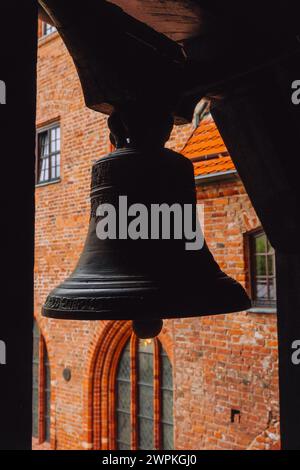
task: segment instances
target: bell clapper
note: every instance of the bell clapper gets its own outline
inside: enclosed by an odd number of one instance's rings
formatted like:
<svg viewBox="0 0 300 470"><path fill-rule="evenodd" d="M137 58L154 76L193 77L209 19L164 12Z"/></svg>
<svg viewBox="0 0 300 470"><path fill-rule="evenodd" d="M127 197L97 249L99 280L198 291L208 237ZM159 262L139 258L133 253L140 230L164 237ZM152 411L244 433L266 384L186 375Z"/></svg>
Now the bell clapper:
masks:
<svg viewBox="0 0 300 470"><path fill-rule="evenodd" d="M162 329L163 325L163 320L159 319L153 319L155 320L147 321L140 321L136 320L132 321L132 325L134 333L135 333L138 338L143 339L154 338L159 335Z"/></svg>

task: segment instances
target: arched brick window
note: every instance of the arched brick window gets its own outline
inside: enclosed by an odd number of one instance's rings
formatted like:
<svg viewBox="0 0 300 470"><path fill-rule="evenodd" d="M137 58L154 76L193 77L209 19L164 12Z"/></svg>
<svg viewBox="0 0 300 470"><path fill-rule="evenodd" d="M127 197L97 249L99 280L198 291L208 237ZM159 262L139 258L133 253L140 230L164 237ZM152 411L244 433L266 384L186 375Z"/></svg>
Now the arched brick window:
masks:
<svg viewBox="0 0 300 470"><path fill-rule="evenodd" d="M169 450L173 449L173 391L172 366L159 340L139 340L133 333L121 353L118 365L116 377L115 416L115 448L122 450L131 450L141 449L145 450L158 449Z"/></svg>
<svg viewBox="0 0 300 470"><path fill-rule="evenodd" d="M50 396L51 392L50 387L50 369L48 356L45 341L41 333L36 321L34 322L33 345L33 432L33 437L37 439L39 444L50 441Z"/></svg>
<svg viewBox="0 0 300 470"><path fill-rule="evenodd" d="M113 321L106 324L98 341L97 347L94 351L89 378L88 411L90 409L88 425L88 442L91 442L94 450L139 449L173 449L173 389L172 366L170 359L172 359L172 343L166 332L162 336L166 351L159 339L139 341L132 331L131 322L125 321Z"/></svg>

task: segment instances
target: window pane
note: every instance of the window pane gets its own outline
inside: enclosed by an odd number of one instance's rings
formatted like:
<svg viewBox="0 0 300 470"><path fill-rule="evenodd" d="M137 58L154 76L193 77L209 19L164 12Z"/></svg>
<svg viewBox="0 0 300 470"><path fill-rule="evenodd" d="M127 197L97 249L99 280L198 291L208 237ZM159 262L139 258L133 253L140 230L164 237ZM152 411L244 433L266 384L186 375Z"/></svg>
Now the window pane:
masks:
<svg viewBox="0 0 300 470"><path fill-rule="evenodd" d="M46 36L51 34L55 32L56 32L56 28L53 26L45 22L43 22L43 35Z"/></svg>
<svg viewBox="0 0 300 470"><path fill-rule="evenodd" d="M125 444L120 442L118 444L118 450L131 450L131 448L129 444Z"/></svg>
<svg viewBox="0 0 300 470"><path fill-rule="evenodd" d="M252 254L252 259L254 259L254 264L251 268L252 274L252 279L254 298L254 304L257 306L274 306L276 299L276 292L275 288L276 278L275 257L275 253L266 236L263 232L262 234L254 236L254 243L251 245L254 251Z"/></svg>
<svg viewBox="0 0 300 470"><path fill-rule="evenodd" d="M267 249L267 240L265 235L263 234L259 236L256 236L255 239L255 249L256 253L266 253Z"/></svg>
<svg viewBox="0 0 300 470"><path fill-rule="evenodd" d="M154 425L153 420L149 420L141 418L139 418L139 449L142 450L153 450L154 448Z"/></svg>
<svg viewBox="0 0 300 470"><path fill-rule="evenodd" d="M49 442L50 440L50 413L51 391L51 385L50 368L47 350L45 346L44 355L44 361L45 383L45 414L44 418L45 422L45 433L46 441Z"/></svg>
<svg viewBox="0 0 300 470"><path fill-rule="evenodd" d="M50 145L48 132L47 131L40 134L41 144L42 153L42 157L45 157L49 155L50 151Z"/></svg>
<svg viewBox="0 0 300 470"><path fill-rule="evenodd" d="M118 409L127 411L130 410L130 382L125 382L118 380L117 387L118 405Z"/></svg>
<svg viewBox="0 0 300 470"><path fill-rule="evenodd" d="M48 132L44 132L40 134L39 135L39 151L40 153L38 157L39 159L39 163L40 173L39 177L38 182L43 182L48 179L46 173L49 162L49 151L50 153L49 144L49 139Z"/></svg>
<svg viewBox="0 0 300 470"><path fill-rule="evenodd" d="M40 335L38 327L36 321L34 321L33 340L33 360L37 363L39 360L39 347Z"/></svg>
<svg viewBox="0 0 300 470"><path fill-rule="evenodd" d="M145 384L153 385L153 354L143 353L139 353L139 382Z"/></svg>
<svg viewBox="0 0 300 470"><path fill-rule="evenodd" d="M33 387L32 394L33 422L32 431L33 437L38 438L39 409L39 395L38 397L39 389L39 347L40 335L38 327L36 321L34 321L33 338Z"/></svg>
<svg viewBox="0 0 300 470"><path fill-rule="evenodd" d="M39 144L38 147L39 154L38 155L38 169L39 167L38 183L44 183L56 179L60 177L60 129L59 125L54 127L51 127L47 130L40 133L39 132L38 139Z"/></svg>
<svg viewBox="0 0 300 470"><path fill-rule="evenodd" d="M143 417L147 417L148 418L153 419L153 408L154 390L152 386L147 386L139 385L139 415Z"/></svg>
<svg viewBox="0 0 300 470"><path fill-rule="evenodd" d="M131 436L131 431L130 414L122 413L123 412L118 412L118 434L117 438L118 442L118 449L125 448L129 450L131 449L131 442L130 444ZM121 445L122 447L119 446Z"/></svg>
<svg viewBox="0 0 300 470"><path fill-rule="evenodd" d="M266 256L264 255L257 255L256 258L256 275L259 276L264 276L267 274L266 267Z"/></svg>
<svg viewBox="0 0 300 470"><path fill-rule="evenodd" d="M32 433L33 437L38 438L38 421L39 423L38 416L38 390L37 388L33 388L33 393L32 397L33 405L33 418Z"/></svg>
<svg viewBox="0 0 300 470"><path fill-rule="evenodd" d="M275 273L275 256L273 255L268 255L268 261L267 259L268 265L268 275L273 276Z"/></svg>
<svg viewBox="0 0 300 470"><path fill-rule="evenodd" d="M130 364L130 343L128 342L122 354L119 364L117 374L116 392L117 418L117 448L120 450L129 450L131 447L131 427L130 408L131 401Z"/></svg>
<svg viewBox="0 0 300 470"><path fill-rule="evenodd" d="M267 280L261 278L257 280L257 284L256 288L257 296L258 299L267 299L268 297L268 293Z"/></svg>
<svg viewBox="0 0 300 470"><path fill-rule="evenodd" d="M269 281L269 299L275 301L276 299L276 291L275 278L270 278Z"/></svg>
<svg viewBox="0 0 300 470"><path fill-rule="evenodd" d="M56 162L57 165L56 168L56 177L59 178L60 176L60 155L58 152Z"/></svg>
<svg viewBox="0 0 300 470"><path fill-rule="evenodd" d="M38 388L39 376L39 363L33 362L33 386L37 388Z"/></svg>
<svg viewBox="0 0 300 470"><path fill-rule="evenodd" d="M166 423L173 424L173 391L166 390L162 390L162 421Z"/></svg>
<svg viewBox="0 0 300 470"><path fill-rule="evenodd" d="M121 358L119 364L118 371L117 375L118 379L124 379L130 381L130 348L129 343L124 350Z"/></svg>
<svg viewBox="0 0 300 470"><path fill-rule="evenodd" d="M146 353L154 355L153 354L153 349L154 345L153 344L153 340L149 339L144 339L146 340L139 340L139 346L138 346L140 354L141 353Z"/></svg>
<svg viewBox="0 0 300 470"><path fill-rule="evenodd" d="M162 385L164 389L166 389L173 390L173 386L172 367L170 361L167 355L162 351L161 355L162 369Z"/></svg>
<svg viewBox="0 0 300 470"><path fill-rule="evenodd" d="M165 424L163 425L162 434L163 450L173 450L174 448L174 439L173 435L174 431L173 429L173 425L169 425Z"/></svg>
<svg viewBox="0 0 300 470"><path fill-rule="evenodd" d="M139 340L138 359L138 389L139 411L138 415L139 435L139 449L150 450L154 448L154 371L154 345L152 340Z"/></svg>
<svg viewBox="0 0 300 470"><path fill-rule="evenodd" d="M173 381L172 366L170 360L161 346L161 392L162 406L161 404L162 422L161 424L162 428L162 450L170 450L174 449L174 440L173 435L174 431L173 422Z"/></svg>

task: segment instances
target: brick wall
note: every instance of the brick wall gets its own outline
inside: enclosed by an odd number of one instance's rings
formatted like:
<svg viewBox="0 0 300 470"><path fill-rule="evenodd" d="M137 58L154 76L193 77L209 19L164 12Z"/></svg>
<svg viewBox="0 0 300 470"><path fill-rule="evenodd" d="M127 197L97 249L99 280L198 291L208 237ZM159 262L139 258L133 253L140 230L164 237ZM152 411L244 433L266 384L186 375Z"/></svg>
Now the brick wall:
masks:
<svg viewBox="0 0 300 470"><path fill-rule="evenodd" d="M110 149L105 116L89 110L85 107L80 85L73 63L58 35L54 34L39 41L37 126L41 127L53 121L60 121L62 137L62 169L60 182L38 187L36 191L35 314L47 344L51 368L52 399L51 404L51 447L59 449L88 449L93 447L92 385L94 365L97 357L97 349L107 322L57 321L41 318L40 313L42 304L50 290L69 275L76 265L84 243L88 225L90 176L92 164ZM174 387L175 445L177 449L238 449L270 447L269 433L278 446L278 433L268 432L278 421L278 401L276 323L275 315L241 313L233 315L167 321L161 339L173 363ZM247 264L244 254L244 233L260 225L240 180L229 182L198 187L198 198L205 206L205 233L207 241L221 267L242 283L247 281ZM181 150L192 131L191 125L175 128L168 145L175 150ZM62 373L66 366L72 369L71 382L65 382ZM239 412L232 423L232 409ZM199 284L203 274L199 272Z"/></svg>
<svg viewBox="0 0 300 470"><path fill-rule="evenodd" d="M257 435L278 420L278 403L276 321L275 315L241 313L198 319L190 319L176 320L173 325L174 335L174 367L176 388L175 392L176 440L177 448L224 449L245 449ZM237 181L204 186L198 189L198 201L205 204L205 237L221 268L240 282L245 283L247 276L247 264L244 253L244 234L258 227L259 222L241 182ZM238 411L233 422L231 422L232 409ZM201 272L198 280L201 282Z"/></svg>

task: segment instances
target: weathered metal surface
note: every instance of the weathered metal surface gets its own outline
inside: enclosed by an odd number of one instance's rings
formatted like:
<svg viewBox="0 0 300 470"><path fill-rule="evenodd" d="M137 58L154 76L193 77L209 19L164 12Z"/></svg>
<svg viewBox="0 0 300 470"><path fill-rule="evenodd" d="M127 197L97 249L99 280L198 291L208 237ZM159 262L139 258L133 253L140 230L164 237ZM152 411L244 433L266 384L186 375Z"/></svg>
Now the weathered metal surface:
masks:
<svg viewBox="0 0 300 470"><path fill-rule="evenodd" d="M221 271L206 245L195 246L193 250L186 249L187 239L185 233L182 237L174 236L175 230L170 217L170 238L166 237L162 238L162 228L152 223L154 206L164 204L170 207L176 204L181 208L183 217L186 209L186 204L192 206L192 226L196 216L196 194L192 163L184 157L172 151L156 146L136 149L137 141L133 141L134 148L122 148L100 159L93 167L91 198L91 217L86 244L77 267L72 275L49 295L43 309L43 315L52 318L86 320L132 320L155 327L156 332L161 319L167 318L188 317L237 312L250 307L250 300L241 285ZM104 239L98 238L98 226L103 218L99 217L99 207L103 204L112 204L116 212L116 223L117 231L122 230L123 235L112 235ZM126 213L135 204L141 204L145 207L147 222L147 236L132 238L128 232L128 225L136 219ZM152 236L153 230L158 230L160 238Z"/></svg>

